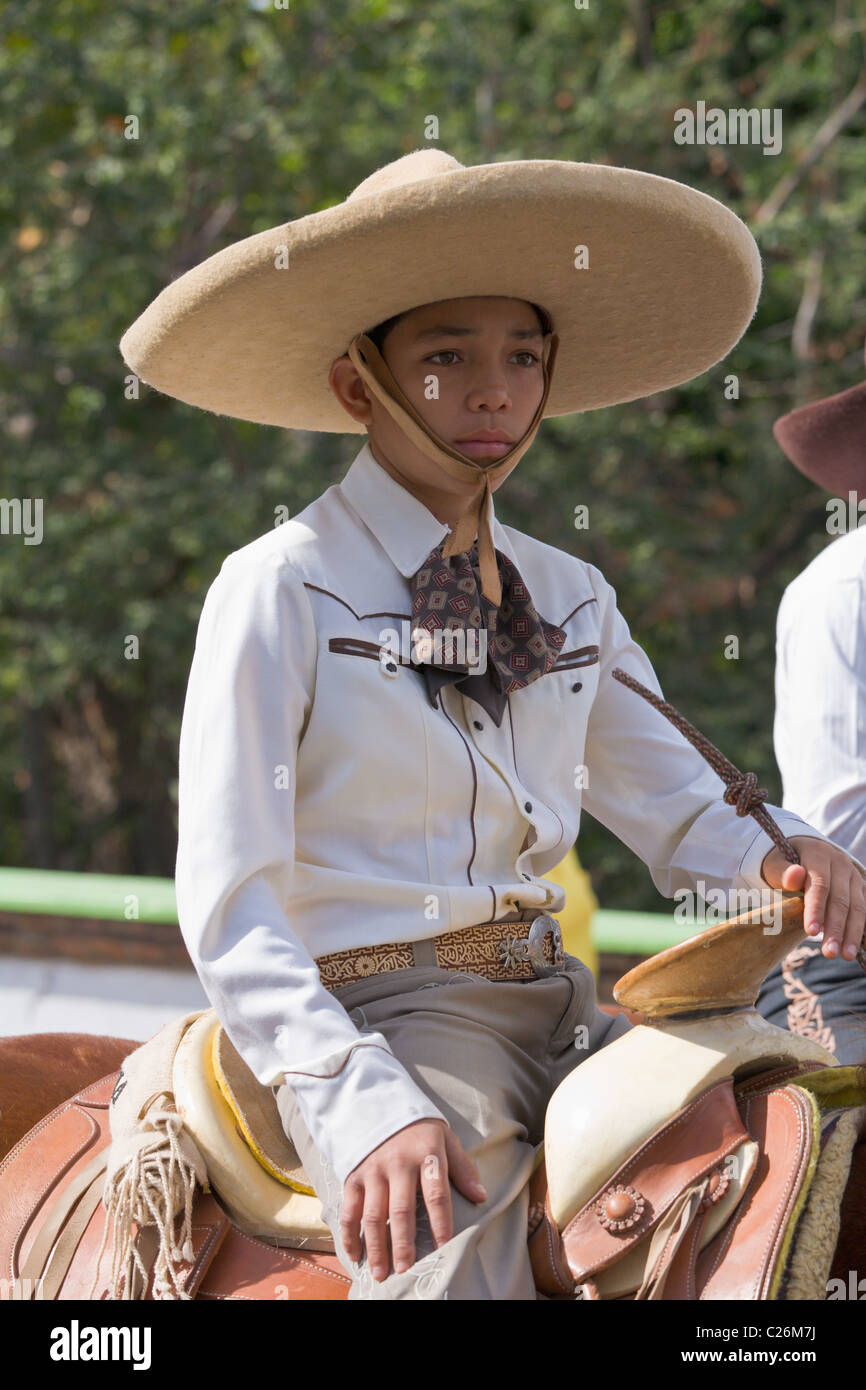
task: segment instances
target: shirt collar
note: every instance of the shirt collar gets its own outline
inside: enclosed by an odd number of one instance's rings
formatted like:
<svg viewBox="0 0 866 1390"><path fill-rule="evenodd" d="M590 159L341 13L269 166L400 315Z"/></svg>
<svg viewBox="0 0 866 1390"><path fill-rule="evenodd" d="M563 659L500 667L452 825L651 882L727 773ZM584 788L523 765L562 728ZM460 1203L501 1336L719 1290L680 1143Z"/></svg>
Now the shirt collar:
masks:
<svg viewBox="0 0 866 1390"><path fill-rule="evenodd" d="M416 573L432 550L443 543L451 528L447 524L439 521L427 507L388 473L376 460L367 441L359 452L339 486L350 505L378 541L401 574L408 579ZM494 544L503 549L501 530L493 514Z"/></svg>

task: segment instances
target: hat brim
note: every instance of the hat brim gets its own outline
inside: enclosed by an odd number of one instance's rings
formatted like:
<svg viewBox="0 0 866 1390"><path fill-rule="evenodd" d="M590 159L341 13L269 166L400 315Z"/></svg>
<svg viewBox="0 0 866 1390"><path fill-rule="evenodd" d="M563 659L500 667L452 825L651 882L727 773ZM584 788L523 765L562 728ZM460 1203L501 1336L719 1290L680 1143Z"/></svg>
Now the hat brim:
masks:
<svg viewBox="0 0 866 1390"><path fill-rule="evenodd" d="M866 380L857 386L802 407L779 418L773 426L774 436L790 460L800 472L835 495L846 497L851 489L866 497Z"/></svg>
<svg viewBox="0 0 866 1390"><path fill-rule="evenodd" d="M742 335L753 314L761 286L760 256L752 235L736 215L714 199L677 182L635 170L541 159L462 167L373 195L361 196L239 241L212 256L165 288L127 331L119 344L124 360L143 381L167 395L216 413L273 425L312 431L363 432L338 403L328 386L329 369L355 336L398 312L432 302L467 296L505 296L538 303L550 313L559 339L557 366L544 415L557 416L629 401L692 379L722 359ZM576 247L588 247L588 269L575 268Z"/></svg>

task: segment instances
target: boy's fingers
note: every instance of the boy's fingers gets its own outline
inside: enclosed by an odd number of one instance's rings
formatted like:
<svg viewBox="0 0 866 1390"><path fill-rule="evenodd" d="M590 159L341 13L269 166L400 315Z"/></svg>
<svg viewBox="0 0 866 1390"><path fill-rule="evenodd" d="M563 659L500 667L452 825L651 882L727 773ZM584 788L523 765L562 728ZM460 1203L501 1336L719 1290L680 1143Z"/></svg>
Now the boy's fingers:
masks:
<svg viewBox="0 0 866 1390"><path fill-rule="evenodd" d="M487 1194L480 1180L477 1169L466 1153L456 1136L451 1133L446 1137L450 1179L463 1196L474 1202L482 1202L486 1200Z"/></svg>
<svg viewBox="0 0 866 1390"><path fill-rule="evenodd" d="M418 1186L417 1171L408 1166L391 1175L389 1205L391 1246L395 1272L402 1273L415 1262L415 1215Z"/></svg>
<svg viewBox="0 0 866 1390"><path fill-rule="evenodd" d="M815 925L817 923L817 932L827 931L828 924L825 917L830 886L830 875L829 870L810 869L809 874L809 883L804 900L804 924L808 934L817 935Z"/></svg>
<svg viewBox="0 0 866 1390"><path fill-rule="evenodd" d="M850 887L851 900L844 931L841 948L843 957L849 961L853 961L862 942L866 920L866 893L859 875L852 875Z"/></svg>
<svg viewBox="0 0 866 1390"><path fill-rule="evenodd" d="M345 1183L341 1206L340 1219L341 1238L348 1258L356 1263L362 1259L362 1247L360 1233L360 1225L364 1201L364 1186L350 1176Z"/></svg>
<svg viewBox="0 0 866 1390"><path fill-rule="evenodd" d="M836 959L839 955L851 904L850 891L850 873L837 870L827 873L826 896L823 912L824 934L822 952L827 959Z"/></svg>
<svg viewBox="0 0 866 1390"><path fill-rule="evenodd" d="M437 1248L452 1238L453 1230L453 1219L449 1183L449 1170L448 1159L443 1151L429 1153L422 1159L420 1172L422 1193L430 1221L431 1231Z"/></svg>
<svg viewBox="0 0 866 1390"><path fill-rule="evenodd" d="M372 1175L366 1179L363 1215L364 1238L369 1266L375 1279L382 1280L387 1277L390 1269L390 1259L387 1240L388 1196L388 1185L381 1175Z"/></svg>

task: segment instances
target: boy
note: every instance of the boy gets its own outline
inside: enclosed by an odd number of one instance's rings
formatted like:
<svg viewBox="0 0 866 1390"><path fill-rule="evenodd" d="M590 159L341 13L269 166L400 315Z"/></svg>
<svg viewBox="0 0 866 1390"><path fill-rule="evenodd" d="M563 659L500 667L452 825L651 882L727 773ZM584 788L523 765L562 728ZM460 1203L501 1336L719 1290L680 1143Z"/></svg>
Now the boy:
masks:
<svg viewBox="0 0 866 1390"><path fill-rule="evenodd" d="M864 891L857 864L797 817L770 808L803 859L790 867L764 834L722 800L722 782L666 720L608 674L619 665L658 692L658 682L598 569L496 521L491 496L529 446L543 416L630 398L702 370L731 346L748 322L757 292L754 250L745 228L711 199L645 174L544 161L466 169L442 153L424 150L377 171L339 207L279 230L289 244L291 269L279 309L261 235L219 254L185 290L172 284L123 340L126 359L156 385L194 403L298 427L340 428L335 409L369 436L345 477L295 518L228 557L204 604L181 733L177 889L181 928L206 990L232 1040L261 1082L276 1086L279 1107L353 1280L352 1298L534 1299L526 1246L527 1189L551 1091L586 1055L626 1030L597 1008L590 971L560 950L551 917L564 899L543 876L577 837L582 804L644 858L661 893L694 886L806 888L807 921L827 907L825 940L857 945L864 929ZM288 305L297 314L318 304L304 353L270 363ZM588 293L558 251L574 245L577 221L602 264ZM640 326L653 313L659 323L651 339ZM454 649L434 641L454 627ZM535 247L541 213L548 236Z"/></svg>

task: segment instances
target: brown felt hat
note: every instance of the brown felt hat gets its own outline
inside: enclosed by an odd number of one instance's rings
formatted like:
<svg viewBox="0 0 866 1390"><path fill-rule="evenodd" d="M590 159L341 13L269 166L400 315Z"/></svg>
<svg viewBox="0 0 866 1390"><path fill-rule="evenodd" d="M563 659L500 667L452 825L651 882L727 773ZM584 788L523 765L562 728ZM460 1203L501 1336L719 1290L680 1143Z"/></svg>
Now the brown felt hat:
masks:
<svg viewBox="0 0 866 1390"><path fill-rule="evenodd" d="M857 386L799 408L779 418L773 427L775 438L796 468L806 476L836 496L846 499L851 490L858 495L858 500L866 498L866 379Z"/></svg>
<svg viewBox="0 0 866 1390"><path fill-rule="evenodd" d="M760 256L752 234L734 213L713 198L675 181L631 169L553 160L508 161L467 168L441 149L416 150L376 171L338 205L255 234L223 249L167 286L124 334L119 347L129 368L157 390L209 411L262 423L313 431L364 432L335 399L327 383L330 367L356 336L398 313L429 303L460 297L504 296L536 303L548 312L559 341L556 369L544 414L557 416L629 401L691 379L719 362L742 336L754 312L761 284Z"/></svg>

